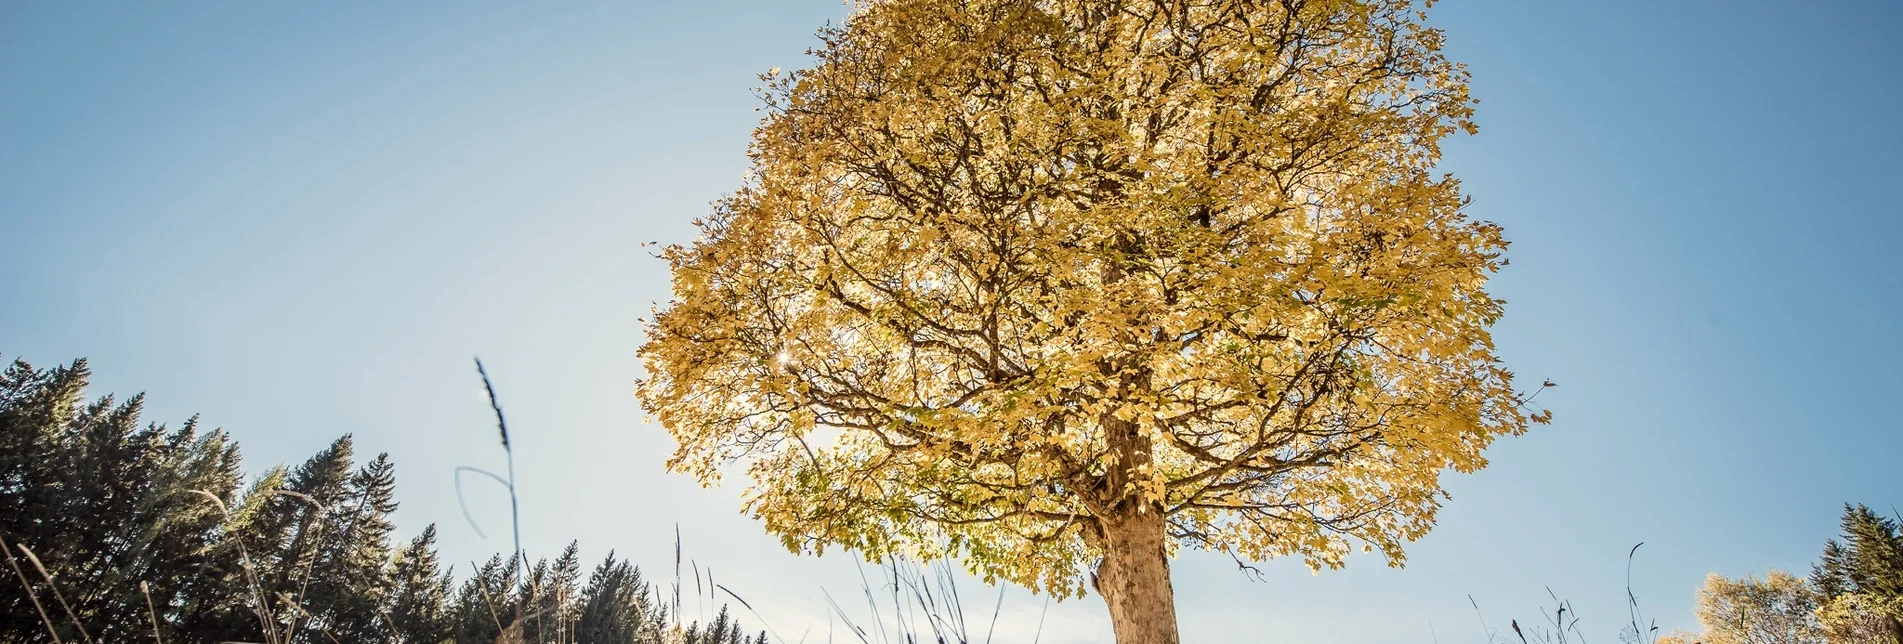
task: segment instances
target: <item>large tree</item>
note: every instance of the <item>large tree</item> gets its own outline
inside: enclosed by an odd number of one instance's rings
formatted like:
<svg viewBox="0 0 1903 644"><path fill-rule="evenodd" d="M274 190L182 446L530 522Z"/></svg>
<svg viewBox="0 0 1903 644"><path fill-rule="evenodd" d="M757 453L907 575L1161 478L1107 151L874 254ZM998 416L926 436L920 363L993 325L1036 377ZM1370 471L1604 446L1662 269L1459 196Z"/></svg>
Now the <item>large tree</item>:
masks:
<svg viewBox="0 0 1903 644"><path fill-rule="evenodd" d="M1846 504L1840 523L1843 539L1827 541L1819 562L1813 566L1812 581L1824 596L1819 615L1833 641L1862 643L1903 644L1903 534L1897 524L1867 506Z"/></svg>
<svg viewBox="0 0 1903 644"><path fill-rule="evenodd" d="M24 554L31 551L54 578L20 580L9 563L1 563L0 600L0 643L52 641L32 603L37 596L63 614L65 605L54 604L53 591L70 604L74 614L49 626L67 640L125 641L151 637L156 627L172 640L182 635L174 620L195 598L222 590L203 579L202 570L215 561L207 553L217 541L221 518L213 508L185 491L198 490L227 498L234 496L240 478L237 446L220 430L202 431L195 419L172 431L158 424L141 425L142 395L119 402L109 395L87 403L83 394L91 373L84 359L63 367L40 370L18 360L0 372L0 533L12 562L33 571Z"/></svg>
<svg viewBox="0 0 1903 644"><path fill-rule="evenodd" d="M311 581L306 594L312 628L341 641L371 642L390 634L391 622L385 608L393 582L388 567L394 556L389 538L395 528L389 515L396 510L394 465L386 454L382 454L355 470L347 479L343 496L333 503L324 516L327 527L310 571Z"/></svg>
<svg viewBox="0 0 1903 644"><path fill-rule="evenodd" d="M608 644L662 644L668 615L637 567L624 560L619 560L611 553L597 566L579 597L576 625L573 632L575 641Z"/></svg>
<svg viewBox="0 0 1903 644"><path fill-rule="evenodd" d="M395 643L433 644L447 640L449 635L448 609L451 574L440 567L435 549L436 529L433 523L394 556L390 578L392 586L386 596L384 611L389 617Z"/></svg>
<svg viewBox="0 0 1903 644"><path fill-rule="evenodd" d="M1709 575L1696 596L1696 616L1705 630L1699 641L1709 644L1825 644L1826 638L1816 613L1819 595L1807 580L1773 569L1762 579L1750 574L1738 579L1730 579L1714 573Z"/></svg>
<svg viewBox="0 0 1903 644"><path fill-rule="evenodd" d="M1339 567L1352 548L1377 549L1398 566L1404 542L1426 534L1440 504L1439 474L1483 467L1482 450L1498 436L1523 432L1529 420L1489 337L1503 305L1483 289L1507 245L1496 225L1467 218L1458 181L1435 170L1444 136L1473 127L1464 70L1441 53L1442 34L1424 24L1423 3L1406 0L879 0L860 3L842 26L823 30L812 68L766 75L766 119L754 134L750 177L703 221L698 241L666 248L675 296L648 325L639 398L679 442L668 466L711 483L738 462L752 481L744 506L796 551L839 545L873 556L959 557L975 573L1069 596L1091 586L1106 598L1120 643L1177 641L1167 557L1182 546L1216 550L1247 560L1300 555L1313 567Z"/></svg>

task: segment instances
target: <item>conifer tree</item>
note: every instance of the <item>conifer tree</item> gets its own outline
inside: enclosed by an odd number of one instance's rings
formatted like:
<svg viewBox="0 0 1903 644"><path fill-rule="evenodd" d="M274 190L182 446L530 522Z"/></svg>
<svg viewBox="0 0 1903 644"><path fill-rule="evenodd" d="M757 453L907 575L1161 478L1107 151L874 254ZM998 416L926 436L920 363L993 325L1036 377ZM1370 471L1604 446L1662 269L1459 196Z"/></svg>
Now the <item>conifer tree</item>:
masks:
<svg viewBox="0 0 1903 644"><path fill-rule="evenodd" d="M552 564L548 559L538 560L535 566L531 567L523 583L518 588L514 604L522 607L521 630L524 641L539 642L545 641L566 642L572 630L579 590L576 585L579 577L578 543L572 541Z"/></svg>
<svg viewBox="0 0 1903 644"><path fill-rule="evenodd" d="M667 612L658 602L649 583L644 580L638 568L626 561L618 561L612 551L594 571L582 593L575 641L604 644L660 644Z"/></svg>
<svg viewBox="0 0 1903 644"><path fill-rule="evenodd" d="M325 517L346 498L353 446L350 435L344 435L294 469L272 468L259 477L236 503L222 532L228 537L215 552L221 563L206 573L219 575L221 592L202 598L202 603L186 620L191 638L209 641L269 641L264 629L295 636L312 625L308 609L315 566L332 522Z"/></svg>
<svg viewBox="0 0 1903 644"><path fill-rule="evenodd" d="M195 418L174 431L159 425L139 425L143 398L137 395L119 404L109 395L86 405L82 400L90 372L83 359L66 366L42 371L17 360L0 375L0 533L17 557L28 547L55 576L55 583L87 631L83 637L106 639L149 637L156 617L162 633L171 632L212 541L217 538L218 514L186 493L190 489L229 497L239 480L237 449L221 431L200 432ZM25 592L0 595L0 620L8 626L1 641L37 641L46 636ZM63 637L80 637L73 625L56 624ZM43 582L23 590L50 595L52 589ZM148 608L141 581L154 599Z"/></svg>
<svg viewBox="0 0 1903 644"><path fill-rule="evenodd" d="M518 566L514 557L506 559L498 554L472 571L473 575L462 583L456 595L451 613L452 635L456 642L493 642L514 623L517 614L511 602L517 582Z"/></svg>
<svg viewBox="0 0 1903 644"><path fill-rule="evenodd" d="M84 399L90 369L82 359L61 367L40 370L20 361L0 372L0 535L17 557L26 546L47 566L85 633L65 618L51 626L61 641L150 641L155 628L165 642L384 642L414 644L521 642L658 644L666 640L668 614L636 566L610 555L583 584L577 544L572 542L553 561L540 560L524 575L518 560L496 555L460 585L437 556L435 525L394 550L395 466L385 454L356 467L352 437L345 435L294 468L269 467L245 485L237 445L222 430L204 430L195 417L174 430L140 421L143 397ZM53 605L52 588L38 580L0 594L0 644L53 642L29 596ZM724 607L714 621L676 632L696 644L735 644L747 640Z"/></svg>
<svg viewBox="0 0 1903 644"><path fill-rule="evenodd" d="M305 605L313 612L313 626L343 641L373 641L389 634L388 622L380 612L389 584L387 565L391 558L390 536L394 527L388 515L396 510L394 466L386 453L380 455L352 473L348 480L344 496L324 516L328 528L316 555Z"/></svg>
<svg viewBox="0 0 1903 644"><path fill-rule="evenodd" d="M581 598L581 575L578 542L572 540L556 559L550 572L547 584L541 591L541 611L547 621L541 629L547 633L551 641L562 642L574 641L575 624L579 617Z"/></svg>
<svg viewBox="0 0 1903 644"><path fill-rule="evenodd" d="M277 623L294 637L299 629L322 625L310 623L314 615L309 614L312 581L318 581L315 569L325 543L336 538L330 531L336 524L329 517L341 510L347 496L354 446L351 435L344 435L292 471L282 490L291 494L277 494L268 504L274 516L269 523L290 527L273 548L266 550L264 579Z"/></svg>
<svg viewBox="0 0 1903 644"><path fill-rule="evenodd" d="M241 493L220 501L226 506L217 541L210 547L194 588L181 612L181 627L187 639L197 641L243 641L260 636L266 618L260 598L268 596L266 569L262 565L288 530L291 514L273 511L278 492L285 487L290 468L275 466L260 472Z"/></svg>
<svg viewBox="0 0 1903 644"><path fill-rule="evenodd" d="M756 640L750 640L743 632L737 621L730 616L728 606L722 605L713 621L703 627L697 623L689 626L684 633L683 644L752 644L765 641L765 633L761 632Z"/></svg>
<svg viewBox="0 0 1903 644"><path fill-rule="evenodd" d="M1826 598L1818 613L1832 638L1839 641L1875 641L1890 644L1903 644L1903 538L1897 523L1866 506L1846 504L1841 523L1842 541L1828 540L1819 561L1813 568L1813 583Z"/></svg>
<svg viewBox="0 0 1903 644"><path fill-rule="evenodd" d="M544 594L551 581L552 569L548 560L544 557L524 570L522 582L515 587L515 596L510 603L520 611L517 628L522 634L523 641L535 641L550 624L549 616L544 610L547 606L547 600Z"/></svg>
<svg viewBox="0 0 1903 644"><path fill-rule="evenodd" d="M1846 504L1841 524L1843 542L1832 539L1826 543L1823 555L1814 570L1819 586L1834 594L1849 592L1891 596L1903 595L1903 538L1896 523L1862 504L1853 506Z"/></svg>
<svg viewBox="0 0 1903 644"><path fill-rule="evenodd" d="M435 550L436 528L433 523L394 556L390 578L391 587L386 596L384 611L389 617L395 636L393 640L400 643L435 644L449 638L448 606L451 575L440 568Z"/></svg>
<svg viewBox="0 0 1903 644"><path fill-rule="evenodd" d="M200 570L209 564L210 548L223 538L219 531L223 517L194 492L230 495L242 479L237 448L221 430L199 434L195 417L177 430L165 433L162 427L152 427L133 438L143 444L148 465L129 475L128 484L136 490L129 515L119 515L119 523L88 526L91 531L116 532L112 554L98 561L96 571L84 573L89 587L84 596L106 602L113 610L96 618L101 625L100 639L116 641L149 636L156 618L169 630L176 623L177 611L195 591Z"/></svg>

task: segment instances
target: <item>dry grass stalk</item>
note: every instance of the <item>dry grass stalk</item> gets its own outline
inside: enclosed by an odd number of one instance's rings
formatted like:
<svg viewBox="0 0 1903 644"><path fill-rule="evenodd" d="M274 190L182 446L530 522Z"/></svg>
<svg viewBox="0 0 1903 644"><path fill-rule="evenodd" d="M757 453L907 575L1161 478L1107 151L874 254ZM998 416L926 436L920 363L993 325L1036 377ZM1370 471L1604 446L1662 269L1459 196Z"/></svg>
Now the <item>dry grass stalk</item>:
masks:
<svg viewBox="0 0 1903 644"><path fill-rule="evenodd" d="M48 587L80 634L82 639L90 644L93 641L78 617L57 587L50 573L34 553L23 544L15 544L47 582Z"/></svg>
<svg viewBox="0 0 1903 644"><path fill-rule="evenodd" d="M141 591L148 605L149 616L152 624L154 637L156 644L163 644L163 640L160 632L160 625L158 621L154 604L150 594L147 582L141 581L139 585Z"/></svg>
<svg viewBox="0 0 1903 644"><path fill-rule="evenodd" d="M16 573L23 587L55 644L63 644L58 635L57 630L34 591L29 580L24 574L16 559L12 554L10 548L3 539L0 539L0 552L4 552L11 567Z"/></svg>

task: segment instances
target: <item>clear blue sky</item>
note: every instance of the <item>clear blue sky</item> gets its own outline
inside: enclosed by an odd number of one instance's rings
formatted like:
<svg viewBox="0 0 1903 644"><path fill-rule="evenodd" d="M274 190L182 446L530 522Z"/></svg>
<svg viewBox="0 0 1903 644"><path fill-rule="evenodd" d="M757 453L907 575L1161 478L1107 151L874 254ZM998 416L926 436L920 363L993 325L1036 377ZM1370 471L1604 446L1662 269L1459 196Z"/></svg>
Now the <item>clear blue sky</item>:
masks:
<svg viewBox="0 0 1903 644"><path fill-rule="evenodd" d="M506 548L506 500L491 487L472 486L474 510L492 536L483 541L460 518L450 476L455 465L502 466L470 356L487 360L517 433L526 548L545 554L578 537L591 557L613 548L666 577L676 521L690 555L765 612L790 640L825 617L820 589L855 597L859 581L850 558L789 556L738 511L737 489L706 490L660 471L670 441L641 417L632 396L639 317L668 292L664 267L637 244L689 240L691 219L739 181L754 113L754 73L803 66L814 28L846 11L836 0L710 0L680 3L3 2L0 16L0 352L46 365L87 355L97 370L95 393L149 391L151 418L177 422L196 412L240 438L251 469L302 459L341 433L354 432L364 453L390 452L399 465L402 531L440 524L445 558L463 562ZM1454 56L1471 64L1482 134L1455 142L1445 165L1467 181L1474 215L1504 224L1515 243L1496 290L1511 302L1499 332L1503 354L1529 382L1551 377L1557 424L1496 446L1490 470L1449 480L1454 499L1404 571L1361 556L1346 571L1312 576L1294 562L1270 564L1267 583L1248 582L1225 558L1189 554L1174 566L1187 641L1476 642L1483 639L1469 593L1496 628L1550 605L1546 588L1573 600L1599 642L1624 621L1624 554L1640 540L1634 590L1663 627L1690 626L1691 594L1704 574L1806 568L1846 502L1903 503L1903 432L1894 410L1903 359L1900 189L1903 185L1903 4L1884 1L1447 1L1434 10ZM1108 629L1093 598L1052 607L1043 642L1098 642ZM1028 642L1042 599L1009 594L1002 634Z"/></svg>

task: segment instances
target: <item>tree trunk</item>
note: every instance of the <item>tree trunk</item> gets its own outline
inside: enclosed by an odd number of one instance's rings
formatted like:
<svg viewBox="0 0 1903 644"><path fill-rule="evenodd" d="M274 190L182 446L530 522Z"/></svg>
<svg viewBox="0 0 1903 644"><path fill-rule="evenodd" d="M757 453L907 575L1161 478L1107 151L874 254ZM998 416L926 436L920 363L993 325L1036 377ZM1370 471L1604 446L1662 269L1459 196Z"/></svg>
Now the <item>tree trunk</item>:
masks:
<svg viewBox="0 0 1903 644"><path fill-rule="evenodd" d="M1098 566L1093 582L1108 606L1117 644L1179 644L1178 629L1167 555L1165 521L1163 514L1154 507L1140 513L1135 511L1136 503L1125 503L1129 511L1100 520L1104 558Z"/></svg>
<svg viewBox="0 0 1903 644"><path fill-rule="evenodd" d="M1107 603L1117 644L1180 644L1168 562L1166 517L1158 499L1150 499L1139 489L1153 464L1153 445L1135 421L1120 417L1113 409L1151 389L1151 373L1141 354L1132 354L1098 362L1099 372L1118 383L1110 399L1114 404L1100 418L1109 455L1115 465L1109 468L1103 481L1104 504L1108 509L1096 522L1103 556L1092 581ZM1117 261L1104 263L1102 279L1107 284L1123 280L1124 270ZM1117 236L1117 253L1128 256L1136 251L1135 239L1126 233ZM1129 328L1138 331L1152 325L1144 318ZM1126 339L1134 344L1145 341L1140 333Z"/></svg>

